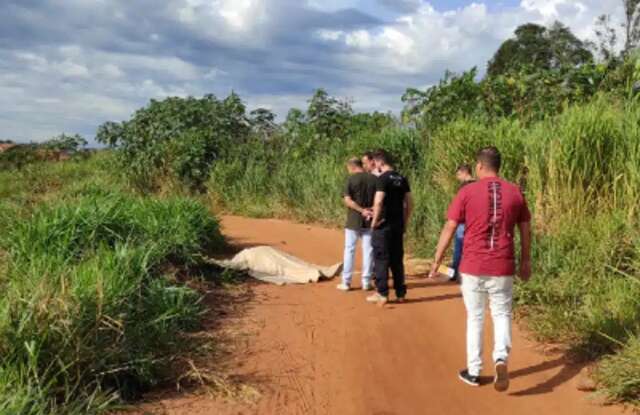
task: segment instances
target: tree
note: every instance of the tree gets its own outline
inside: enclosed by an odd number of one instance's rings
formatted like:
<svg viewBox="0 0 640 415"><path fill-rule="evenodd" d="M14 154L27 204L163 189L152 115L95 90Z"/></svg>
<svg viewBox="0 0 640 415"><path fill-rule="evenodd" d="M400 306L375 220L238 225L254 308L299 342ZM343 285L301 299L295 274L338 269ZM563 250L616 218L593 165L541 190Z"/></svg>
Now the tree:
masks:
<svg viewBox="0 0 640 415"><path fill-rule="evenodd" d="M170 97L161 101L151 100L147 106L136 111L130 120L120 123L108 122L99 127L96 140L116 148L125 171L139 189L144 191L151 190L163 176L170 174L195 189L202 189L203 183L207 180L211 166L217 158L222 157L233 145L247 140L250 130L250 125L245 113L245 106L239 96L233 92L221 102L213 95L206 95L202 98L187 97L189 98Z"/></svg>
<svg viewBox="0 0 640 415"><path fill-rule="evenodd" d="M59 151L76 152L80 149L84 147L88 144L87 140L78 134L68 135L63 133L48 140L42 143L41 147L48 150Z"/></svg>
<svg viewBox="0 0 640 415"><path fill-rule="evenodd" d="M401 114L402 123L413 123L416 127L420 120L420 116L426 104L427 98L427 92L414 88L408 88L402 96L401 101L405 104Z"/></svg>
<svg viewBox="0 0 640 415"><path fill-rule="evenodd" d="M429 88L424 92L414 89L408 89L402 97L405 107L403 111L403 118L405 122L412 121L418 126L433 130L449 122L461 117L474 115L481 111L481 86L476 82L477 70L475 67L470 70L459 75L447 71L443 79L436 85Z"/></svg>
<svg viewBox="0 0 640 415"><path fill-rule="evenodd" d="M488 74L493 77L519 68L526 65L530 65L541 68L548 69L551 58L549 43L545 36L546 28L536 24L530 23L519 26L515 31L516 37L505 41L499 48L489 63L488 68Z"/></svg>
<svg viewBox="0 0 640 415"><path fill-rule="evenodd" d="M625 21L624 25L625 33L625 37L624 54L626 55L638 46L640 39L640 0L623 0L625 15Z"/></svg>
<svg viewBox="0 0 640 415"><path fill-rule="evenodd" d="M300 126L306 122L305 117L305 113L298 108L291 108L286 116L285 127L289 130Z"/></svg>
<svg viewBox="0 0 640 415"><path fill-rule="evenodd" d="M594 32L595 32L597 43L592 43L591 47L606 64L612 62L617 59L616 47L618 42L616 30L613 28L610 15L603 14L597 18Z"/></svg>
<svg viewBox="0 0 640 415"><path fill-rule="evenodd" d="M222 118L223 123L230 134L234 137L238 138L247 136L250 130L250 123L246 115L246 108L239 95L232 91L230 95L222 101L221 110L219 114Z"/></svg>
<svg viewBox="0 0 640 415"><path fill-rule="evenodd" d="M99 126L96 135L96 141L110 147L114 147L123 140L124 128L124 124L108 121Z"/></svg>
<svg viewBox="0 0 640 415"><path fill-rule="evenodd" d="M249 120L252 127L253 132L262 136L266 139L273 135L277 129L277 125L275 121L276 116L271 110L263 108L258 108L258 109L251 111Z"/></svg>
<svg viewBox="0 0 640 415"><path fill-rule="evenodd" d="M586 44L579 39L565 26L561 22L556 22L549 28L532 23L519 26L515 31L515 38L506 40L500 47L488 64L488 75L491 77L521 70L523 68L529 67L535 70L546 70L567 67L576 67L592 61L593 57Z"/></svg>
<svg viewBox="0 0 640 415"><path fill-rule="evenodd" d="M311 126L315 128L316 132L321 135L328 137L335 137L339 136L344 132L347 122L352 115L353 111L349 102L345 100L340 100L331 96L323 89L317 89L314 93L313 97L309 100L309 106L307 112L307 118Z"/></svg>
<svg viewBox="0 0 640 415"><path fill-rule="evenodd" d="M593 61L593 55L588 49L588 45L576 37L567 26L557 20L547 31L545 35L549 41L550 45L551 58L550 65L551 68L562 68L579 66L589 62Z"/></svg>
<svg viewBox="0 0 640 415"><path fill-rule="evenodd" d="M306 124L306 117L304 112L298 108L291 108L288 113L285 121L283 125L283 128L287 136L294 139L300 136L301 130Z"/></svg>
<svg viewBox="0 0 640 415"><path fill-rule="evenodd" d="M391 112L385 113L375 111L372 113L359 113L352 116L350 122L350 128L352 132L365 130L378 132L388 127L392 126L396 123L396 119Z"/></svg>

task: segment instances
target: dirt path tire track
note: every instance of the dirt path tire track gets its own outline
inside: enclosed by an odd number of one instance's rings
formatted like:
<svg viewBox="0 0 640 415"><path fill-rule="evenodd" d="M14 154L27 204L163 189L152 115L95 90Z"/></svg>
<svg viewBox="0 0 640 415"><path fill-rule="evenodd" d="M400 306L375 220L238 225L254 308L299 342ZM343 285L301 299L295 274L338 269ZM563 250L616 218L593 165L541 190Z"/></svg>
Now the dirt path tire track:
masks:
<svg viewBox="0 0 640 415"><path fill-rule="evenodd" d="M472 388L461 383L455 374L465 363L464 347L465 315L458 287L448 283L409 278L409 302L403 305L391 305L383 310L364 302L365 293L358 291L343 293L335 289L335 281L303 286L256 285L256 295L246 320L255 326L254 335L238 369L241 374L263 380L260 400L254 405L232 404L204 397L180 397L157 403L163 414L334 414L338 415L499 414L539 415L548 414L618 414L626 412L620 407L601 407L590 401L589 395L576 390L573 380L580 368L567 364L557 355L541 353L540 346L528 340L518 328L514 329L514 351L510 365L512 380L509 393L497 394L491 385ZM227 216L223 220L223 231L233 244L240 246L272 245L311 262L328 265L341 260L343 232L276 220L258 220ZM490 362L491 329L485 334L485 362ZM484 375L492 376L492 367L486 367Z"/></svg>

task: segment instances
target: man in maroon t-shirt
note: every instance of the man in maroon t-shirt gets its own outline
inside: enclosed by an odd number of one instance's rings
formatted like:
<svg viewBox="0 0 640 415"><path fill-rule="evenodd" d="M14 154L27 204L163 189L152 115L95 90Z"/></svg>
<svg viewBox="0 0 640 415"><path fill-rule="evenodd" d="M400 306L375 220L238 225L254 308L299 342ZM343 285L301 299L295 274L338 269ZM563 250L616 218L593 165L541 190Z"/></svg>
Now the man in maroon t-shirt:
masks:
<svg viewBox="0 0 640 415"><path fill-rule="evenodd" d="M493 358L495 366L494 388L499 391L507 391L509 384L507 363L511 347L511 332L513 277L516 273L514 241L514 228L518 226L521 238L520 278L525 281L529 279L531 271L530 254L530 224L531 216L524 198L519 188L515 185L502 179L498 175L501 163L501 155L495 147L485 147L477 153L476 170L478 181L461 188L448 210L447 221L441 234L430 276L434 277L459 223L465 223L464 254L460 268L462 279L462 291L467 314L467 368L459 373L460 380L474 386L479 386L479 377L482 366L483 326L485 302L489 299L494 328L494 345Z"/></svg>

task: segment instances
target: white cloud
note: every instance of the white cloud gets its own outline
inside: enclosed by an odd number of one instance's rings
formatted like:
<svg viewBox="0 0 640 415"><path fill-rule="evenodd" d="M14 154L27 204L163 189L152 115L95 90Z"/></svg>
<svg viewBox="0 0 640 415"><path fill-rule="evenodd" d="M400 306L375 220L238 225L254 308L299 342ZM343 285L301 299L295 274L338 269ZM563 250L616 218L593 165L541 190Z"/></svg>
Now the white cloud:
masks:
<svg viewBox="0 0 640 415"><path fill-rule="evenodd" d="M202 79L206 73L204 69L173 56L151 56L102 51L75 46L61 46L57 48L30 52L5 53L0 48L0 61L16 60L21 71L6 72L0 67L0 108L4 109L0 117L0 136L9 139L41 141L62 132L79 132L90 136L98 125L108 120L120 120L128 118L135 109L145 104L152 98L160 99L171 96L203 95L203 91L191 81ZM136 80L141 74L145 77Z"/></svg>
<svg viewBox="0 0 640 415"><path fill-rule="evenodd" d="M175 0L173 6L169 8L169 18L173 17L172 10L176 10L175 15L180 23L184 24L188 28L211 39L233 43L241 39L245 42L258 43L263 39L259 35L268 21L267 0Z"/></svg>
<svg viewBox="0 0 640 415"><path fill-rule="evenodd" d="M61 62L56 62L52 64L52 68L59 73L65 77L78 78L88 78L90 74L89 69L85 66L81 64L76 63L70 60L66 60Z"/></svg>
<svg viewBox="0 0 640 415"><path fill-rule="evenodd" d="M78 45L64 45L58 48L61 55L71 59L76 59L82 56L83 52L82 47Z"/></svg>
<svg viewBox="0 0 640 415"><path fill-rule="evenodd" d="M111 63L107 63L99 69L99 74L108 78L114 79L121 78L125 75L123 71L116 65Z"/></svg>
<svg viewBox="0 0 640 415"><path fill-rule="evenodd" d="M220 15L224 18L231 28L238 30L246 30L250 28L261 20L266 18L266 14L264 12L264 4L262 0L229 0L221 2L219 11Z"/></svg>
<svg viewBox="0 0 640 415"><path fill-rule="evenodd" d="M214 80L222 76L228 75L229 74L225 71L217 68L211 68L211 69L207 71L204 75L204 79L209 80Z"/></svg>
<svg viewBox="0 0 640 415"><path fill-rule="evenodd" d="M316 31L316 36L319 38L324 40L335 41L339 40L339 39L346 34L343 31L322 29L321 30Z"/></svg>
<svg viewBox="0 0 640 415"><path fill-rule="evenodd" d="M306 0L306 5L311 8L317 10L325 12L332 12L348 8L354 8L358 6L358 2L354 0Z"/></svg>
<svg viewBox="0 0 640 415"><path fill-rule="evenodd" d="M350 33L346 34L345 38L345 42L348 46L360 49L369 49L371 46L372 48L374 36L365 30L358 30Z"/></svg>
<svg viewBox="0 0 640 415"><path fill-rule="evenodd" d="M114 60L116 61L121 60L121 66L126 69L164 74L178 80L188 81L200 78L203 74L201 70L195 65L177 57L168 56L137 55L114 53L103 53L104 59Z"/></svg>
<svg viewBox="0 0 640 415"><path fill-rule="evenodd" d="M18 52L14 54L18 60L27 65L27 68L35 71L42 72L46 70L48 65L47 59L43 57L30 52Z"/></svg>
<svg viewBox="0 0 640 415"><path fill-rule="evenodd" d="M571 10L579 14L588 12L588 8L582 1L569 0L522 0L521 7L525 10L531 12L537 12L547 20L554 20L561 17L561 10L566 12L566 11Z"/></svg>
<svg viewBox="0 0 640 415"><path fill-rule="evenodd" d="M362 29L345 32L319 31L319 37L327 42L342 44L350 50L342 55L342 64L355 68L366 68L367 72L390 75L397 74L416 74L425 73L440 74L446 69L460 71L476 65L483 68L501 42L511 35L518 25L528 22L536 22L540 24L549 24L558 19L568 24L579 37L588 38L592 36L596 17L604 13L615 13L618 17L621 11L618 0L522 0L520 7L490 11L485 2L474 3L462 8L442 12L438 11L428 3L384 26L371 29Z"/></svg>
<svg viewBox="0 0 640 415"><path fill-rule="evenodd" d="M107 120L123 120L150 99L211 93L223 96L233 89L239 93L250 109L262 106L273 109L282 121L290 107L305 108L314 87L325 87L332 95L353 98L355 110L400 110L400 97L406 87L422 87L437 82L447 68L458 72L477 66L482 70L501 42L510 36L518 25L528 22L548 24L559 18L581 38L593 37L593 25L598 14L610 13L618 24L623 14L620 0L522 0L512 7L498 7L488 0L479 0L464 7L443 11L436 9L427 0L375 0L343 0L169 0L141 15L139 2L69 0L63 3L44 0L25 6L29 19L19 21L34 35L25 40L25 30L17 30L11 35L11 22L21 17L0 15L0 23L9 35L0 49L0 138L41 140L62 132L78 132L91 136L99 124ZM63 9L58 16L50 16L53 9ZM383 10L393 10L394 15L384 15ZM383 13L367 18L367 12Z"/></svg>
<svg viewBox="0 0 640 415"><path fill-rule="evenodd" d="M403 55L408 55L412 50L415 43L412 37L394 28L386 27L379 36L379 42L387 49L395 51L396 54Z"/></svg>

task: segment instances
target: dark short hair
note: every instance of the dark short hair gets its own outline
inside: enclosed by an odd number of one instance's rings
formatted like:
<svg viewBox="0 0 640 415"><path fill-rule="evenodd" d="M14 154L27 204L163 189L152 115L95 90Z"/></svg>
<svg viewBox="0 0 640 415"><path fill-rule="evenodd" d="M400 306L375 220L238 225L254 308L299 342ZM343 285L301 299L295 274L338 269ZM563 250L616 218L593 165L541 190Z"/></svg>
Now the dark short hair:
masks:
<svg viewBox="0 0 640 415"><path fill-rule="evenodd" d="M373 160L374 156L374 152L372 151L365 151L362 156L363 157L365 157L371 160Z"/></svg>
<svg viewBox="0 0 640 415"><path fill-rule="evenodd" d="M351 157L347 162L348 165L359 168L363 168L363 164L361 159L355 157Z"/></svg>
<svg viewBox="0 0 640 415"><path fill-rule="evenodd" d="M486 167L492 170L497 173L500 171L501 165L501 155L499 151L496 147L492 146L488 146L480 149L476 154L476 160Z"/></svg>
<svg viewBox="0 0 640 415"><path fill-rule="evenodd" d="M456 172L464 172L468 174L471 174L472 172L471 168L468 163L467 165L465 162L465 164L461 164L457 167Z"/></svg>
<svg viewBox="0 0 640 415"><path fill-rule="evenodd" d="M391 165L393 164L393 160L391 155L386 150L382 149L379 149L373 152L373 159L376 160L382 161L383 163L387 165Z"/></svg>

